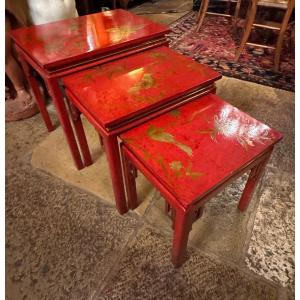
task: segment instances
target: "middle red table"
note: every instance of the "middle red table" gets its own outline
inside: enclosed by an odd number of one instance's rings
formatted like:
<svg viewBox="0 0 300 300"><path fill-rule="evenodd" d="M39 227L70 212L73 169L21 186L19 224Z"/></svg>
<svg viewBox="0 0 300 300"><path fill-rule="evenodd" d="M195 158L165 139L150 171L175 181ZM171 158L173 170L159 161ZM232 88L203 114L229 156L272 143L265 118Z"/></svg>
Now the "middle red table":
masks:
<svg viewBox="0 0 300 300"><path fill-rule="evenodd" d="M97 130L103 139L105 149L111 174L117 209L121 214L127 212L127 208L123 182L119 147L117 138L119 134L152 118L175 108L202 95L215 91L214 82L222 76L207 66L195 62L191 59L175 52L166 47L160 47L137 54L70 75L63 78L63 83L66 89L66 94L71 103L75 128L83 154L88 161L90 156L78 110L84 114Z"/></svg>

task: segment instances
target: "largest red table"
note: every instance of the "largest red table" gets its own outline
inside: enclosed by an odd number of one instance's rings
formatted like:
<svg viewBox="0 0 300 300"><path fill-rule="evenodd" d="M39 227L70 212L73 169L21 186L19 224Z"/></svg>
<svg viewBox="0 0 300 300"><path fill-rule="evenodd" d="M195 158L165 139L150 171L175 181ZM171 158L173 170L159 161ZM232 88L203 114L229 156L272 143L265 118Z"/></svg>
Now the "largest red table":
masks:
<svg viewBox="0 0 300 300"><path fill-rule="evenodd" d="M76 108L86 116L102 137L109 165L117 208L120 213L128 212L125 198L118 141L119 134L152 118L207 93L216 91L214 82L222 76L208 67L195 62L192 59L179 54L166 47L162 46L105 64L64 77L63 81L66 91L66 95L73 105L73 119L81 147L86 160L89 160L90 156L79 114Z"/></svg>
<svg viewBox="0 0 300 300"><path fill-rule="evenodd" d="M79 170L84 167L68 116L59 82L59 78L76 71L118 58L136 53L140 51L167 44L165 34L170 31L167 27L160 25L121 9L109 11L51 23L28 27L20 28L11 32L11 36L15 43L19 57L29 83L32 89L48 131L52 131L54 128L45 105L35 77L35 71L43 78L54 103L59 120L62 126L76 166Z"/></svg>

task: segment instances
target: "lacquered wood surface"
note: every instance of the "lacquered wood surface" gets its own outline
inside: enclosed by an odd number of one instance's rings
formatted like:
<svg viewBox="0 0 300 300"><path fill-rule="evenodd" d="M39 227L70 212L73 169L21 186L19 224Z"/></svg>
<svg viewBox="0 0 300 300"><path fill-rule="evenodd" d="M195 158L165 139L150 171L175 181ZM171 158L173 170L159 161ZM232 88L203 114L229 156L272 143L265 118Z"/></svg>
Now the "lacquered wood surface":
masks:
<svg viewBox="0 0 300 300"><path fill-rule="evenodd" d="M66 63L70 64L73 62L109 52L135 44L165 35L169 30L166 26L155 23L145 18L136 15L124 10L119 9L110 11L83 16L76 18L59 21L35 26L19 28L11 32L12 37L17 44L40 65L46 68L57 67Z"/></svg>
<svg viewBox="0 0 300 300"><path fill-rule="evenodd" d="M200 64L187 57L177 53L167 47L159 47L135 55L102 65L98 67L73 74L63 78L63 82L68 91L70 91L76 99L86 110L92 114L96 121L104 127L108 128L137 116L146 111L151 113L151 109L158 107L165 103L200 87L207 86L221 77L220 74L205 65Z"/></svg>
<svg viewBox="0 0 300 300"><path fill-rule="evenodd" d="M173 192L183 205L187 206L211 190L218 184L230 177L257 157L282 138L281 133L258 121L212 94L202 97L179 108L152 120L121 135L121 138L129 149L140 159L151 172Z"/></svg>

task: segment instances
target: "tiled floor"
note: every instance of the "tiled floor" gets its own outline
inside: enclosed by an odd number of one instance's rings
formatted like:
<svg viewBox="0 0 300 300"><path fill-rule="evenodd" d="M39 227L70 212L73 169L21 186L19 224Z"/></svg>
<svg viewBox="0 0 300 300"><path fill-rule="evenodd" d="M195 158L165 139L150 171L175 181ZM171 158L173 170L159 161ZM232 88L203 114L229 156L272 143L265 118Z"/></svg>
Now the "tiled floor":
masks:
<svg viewBox="0 0 300 300"><path fill-rule="evenodd" d="M262 121L282 131L286 136L276 149L268 167L263 181L246 213L237 213L236 204L245 178L241 178L222 193L210 201L202 219L196 222L190 238L189 259L181 269L174 270L170 262L171 232L169 219L162 212L163 198L140 177L141 205L136 211L123 216L118 215L114 208L104 155L97 145L97 137L87 124L87 130L96 164L81 172L74 171L60 128L48 135L39 116L20 122L6 123L6 299L188 299L292 299L294 295L294 93L287 92L224 77L218 84L218 94L229 102ZM166 24L185 13L148 14L176 10L188 10L191 5L190 1L161 1L145 4L132 10L137 13L147 12L146 16Z"/></svg>

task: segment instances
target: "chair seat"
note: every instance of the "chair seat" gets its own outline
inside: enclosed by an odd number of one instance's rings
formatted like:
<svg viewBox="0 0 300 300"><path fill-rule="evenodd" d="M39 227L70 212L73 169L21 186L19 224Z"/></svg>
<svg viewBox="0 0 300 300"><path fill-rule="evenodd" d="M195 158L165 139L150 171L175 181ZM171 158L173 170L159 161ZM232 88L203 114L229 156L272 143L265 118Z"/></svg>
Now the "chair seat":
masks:
<svg viewBox="0 0 300 300"><path fill-rule="evenodd" d="M260 0L262 1L258 1L258 5L261 6L276 8L287 9L288 5L288 1L280 0Z"/></svg>
<svg viewBox="0 0 300 300"><path fill-rule="evenodd" d="M280 140L282 136L279 132L258 121L212 94L211 94L184 105L179 108L150 121L121 135L121 139L130 150L176 197L184 207L187 207L230 177L264 153L274 144Z"/></svg>

